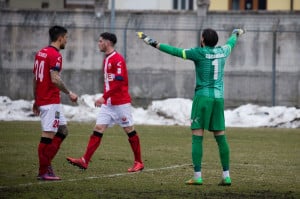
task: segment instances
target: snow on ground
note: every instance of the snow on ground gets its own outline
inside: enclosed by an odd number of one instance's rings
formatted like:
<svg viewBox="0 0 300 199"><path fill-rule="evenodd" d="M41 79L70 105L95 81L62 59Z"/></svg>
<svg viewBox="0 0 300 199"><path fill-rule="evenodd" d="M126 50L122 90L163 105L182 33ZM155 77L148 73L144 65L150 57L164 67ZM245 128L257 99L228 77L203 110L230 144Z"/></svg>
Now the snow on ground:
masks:
<svg viewBox="0 0 300 199"><path fill-rule="evenodd" d="M247 104L231 110L225 110L225 119L227 127L271 127L294 128L300 128L300 109L296 109L295 107L289 107L279 106L273 107L259 106L251 104ZM177 125L190 126L190 113L192 105L192 100L180 98L170 98L165 100L154 101L149 105L147 109L133 107L133 117L136 124L161 125ZM40 121L39 117L34 117L31 110L33 101L19 100L12 100L8 97L4 96L0 96L0 121ZM62 105L64 114L69 121L88 122L95 121L95 119L99 109L94 107L94 101L103 94L97 94L95 95L83 95L79 97L78 105L74 106L66 105Z"/></svg>

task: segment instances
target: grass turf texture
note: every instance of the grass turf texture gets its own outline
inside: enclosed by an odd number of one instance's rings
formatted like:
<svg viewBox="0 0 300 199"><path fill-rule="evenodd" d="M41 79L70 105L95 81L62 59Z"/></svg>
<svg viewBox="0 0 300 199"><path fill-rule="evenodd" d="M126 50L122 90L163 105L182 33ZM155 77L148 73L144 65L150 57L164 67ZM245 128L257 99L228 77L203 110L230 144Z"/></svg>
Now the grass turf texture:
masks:
<svg viewBox="0 0 300 199"><path fill-rule="evenodd" d="M221 169L217 146L212 134L207 132L204 137L203 176L204 184L200 186L188 186L183 183L193 175L191 162L191 133L188 127L172 126L135 126L140 136L143 158L145 165L144 171L132 174L126 172L133 162L133 156L126 136L118 125L109 129L104 135L101 146L94 155L88 169L84 172L68 164L65 158L68 156L79 157L84 153L87 142L92 132L93 124L89 123L69 123L69 135L52 163L57 175L61 177L63 181L49 182L43 182L36 180L38 167L37 148L40 137L40 122L0 122L0 131L1 135L0 144L0 198L146 198L263 198L300 198L300 151L299 142L300 134L299 129L244 128L228 128L226 132L231 149L231 177L233 183L231 187L223 187L217 186L221 176Z"/></svg>

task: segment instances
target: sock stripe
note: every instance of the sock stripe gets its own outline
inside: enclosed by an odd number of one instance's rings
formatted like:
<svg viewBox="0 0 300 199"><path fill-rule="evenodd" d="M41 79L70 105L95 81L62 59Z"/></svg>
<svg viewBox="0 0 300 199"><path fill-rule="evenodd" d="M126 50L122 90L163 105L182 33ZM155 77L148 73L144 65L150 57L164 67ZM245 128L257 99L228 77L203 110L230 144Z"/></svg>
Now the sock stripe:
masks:
<svg viewBox="0 0 300 199"><path fill-rule="evenodd" d="M102 138L103 135L104 134L96 131L93 131L93 135L98 137Z"/></svg>
<svg viewBox="0 0 300 199"><path fill-rule="evenodd" d="M133 131L127 134L129 138L130 138L136 135L137 132L134 130Z"/></svg>
<svg viewBox="0 0 300 199"><path fill-rule="evenodd" d="M50 138L45 137L41 137L40 143L49 144L51 144L52 143L52 139Z"/></svg>

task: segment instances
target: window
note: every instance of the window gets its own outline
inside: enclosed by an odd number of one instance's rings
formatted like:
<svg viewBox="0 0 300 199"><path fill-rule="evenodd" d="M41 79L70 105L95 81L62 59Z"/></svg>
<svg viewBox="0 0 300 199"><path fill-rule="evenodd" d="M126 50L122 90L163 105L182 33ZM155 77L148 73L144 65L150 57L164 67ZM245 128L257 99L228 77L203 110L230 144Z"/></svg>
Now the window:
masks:
<svg viewBox="0 0 300 199"><path fill-rule="evenodd" d="M94 8L95 0L64 0L65 8Z"/></svg>
<svg viewBox="0 0 300 199"><path fill-rule="evenodd" d="M173 0L173 9L178 10L194 10L194 0Z"/></svg>
<svg viewBox="0 0 300 199"><path fill-rule="evenodd" d="M266 0L230 0L229 3L229 9L232 10L266 10Z"/></svg>

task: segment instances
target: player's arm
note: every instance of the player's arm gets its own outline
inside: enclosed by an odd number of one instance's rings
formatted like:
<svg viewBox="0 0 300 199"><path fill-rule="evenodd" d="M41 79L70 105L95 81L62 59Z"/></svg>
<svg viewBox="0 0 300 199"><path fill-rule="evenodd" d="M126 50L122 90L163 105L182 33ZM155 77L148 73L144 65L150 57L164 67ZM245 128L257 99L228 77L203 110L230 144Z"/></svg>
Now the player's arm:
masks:
<svg viewBox="0 0 300 199"><path fill-rule="evenodd" d="M36 98L36 78L34 75L33 80L33 84L32 82L33 88L34 102L32 108L32 112L33 110L34 115L39 115L40 113L39 108L36 104L36 100L35 102Z"/></svg>
<svg viewBox="0 0 300 199"><path fill-rule="evenodd" d="M52 83L56 85L56 87L60 89L63 92L68 95L70 99L72 102L76 102L78 97L77 95L68 89L63 81L60 76L58 70L53 69L50 71L51 81Z"/></svg>
<svg viewBox="0 0 300 199"><path fill-rule="evenodd" d="M233 49L237 42L238 37L246 32L242 29L234 29L232 32L231 36L228 39L225 45L228 46L229 46L231 52L232 48Z"/></svg>
<svg viewBox="0 0 300 199"><path fill-rule="evenodd" d="M159 43L155 40L151 38L142 32L137 32L137 36L141 39L147 44L160 50L161 51L171 55L185 59L186 59L185 49L175 47L167 44L163 44Z"/></svg>

